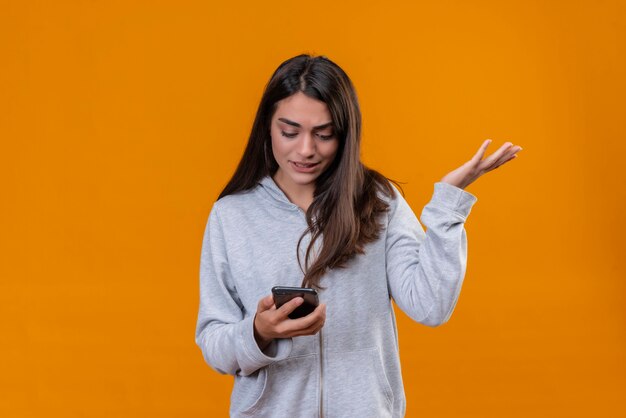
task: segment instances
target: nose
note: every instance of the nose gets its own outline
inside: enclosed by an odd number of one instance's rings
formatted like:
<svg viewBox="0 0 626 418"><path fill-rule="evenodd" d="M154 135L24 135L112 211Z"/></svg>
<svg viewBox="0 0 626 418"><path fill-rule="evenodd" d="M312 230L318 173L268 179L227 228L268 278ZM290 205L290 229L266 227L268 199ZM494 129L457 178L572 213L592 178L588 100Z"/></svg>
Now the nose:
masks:
<svg viewBox="0 0 626 418"><path fill-rule="evenodd" d="M315 140L309 132L303 135L298 148L298 153L304 158L310 158L314 156L316 151L316 145Z"/></svg>

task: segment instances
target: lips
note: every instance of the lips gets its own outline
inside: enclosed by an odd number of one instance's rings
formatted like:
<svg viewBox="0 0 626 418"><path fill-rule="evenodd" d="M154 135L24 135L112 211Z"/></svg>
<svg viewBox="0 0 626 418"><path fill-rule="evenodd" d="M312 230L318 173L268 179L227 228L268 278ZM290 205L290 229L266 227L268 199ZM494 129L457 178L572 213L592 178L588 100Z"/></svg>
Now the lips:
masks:
<svg viewBox="0 0 626 418"><path fill-rule="evenodd" d="M292 163L296 166L300 168L310 168L315 166L320 163L310 163L298 162L292 161Z"/></svg>
<svg viewBox="0 0 626 418"><path fill-rule="evenodd" d="M306 163L300 162L290 161L290 164L294 171L301 173L312 173L316 171L317 167L320 163L319 162L315 163Z"/></svg>

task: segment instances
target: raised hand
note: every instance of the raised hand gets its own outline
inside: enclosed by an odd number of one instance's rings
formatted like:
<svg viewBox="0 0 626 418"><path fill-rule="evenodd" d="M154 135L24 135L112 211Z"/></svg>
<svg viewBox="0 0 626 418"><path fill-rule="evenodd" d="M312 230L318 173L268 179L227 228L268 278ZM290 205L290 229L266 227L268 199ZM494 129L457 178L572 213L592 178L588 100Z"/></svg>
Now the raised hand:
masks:
<svg viewBox="0 0 626 418"><path fill-rule="evenodd" d="M497 168L509 161L517 157L517 153L523 149L519 146L514 146L511 142L507 142L501 146L498 150L483 160L483 157L487 148L492 141L487 138L483 143L476 154L468 161L458 168L444 176L441 180L442 181L463 189L484 174Z"/></svg>

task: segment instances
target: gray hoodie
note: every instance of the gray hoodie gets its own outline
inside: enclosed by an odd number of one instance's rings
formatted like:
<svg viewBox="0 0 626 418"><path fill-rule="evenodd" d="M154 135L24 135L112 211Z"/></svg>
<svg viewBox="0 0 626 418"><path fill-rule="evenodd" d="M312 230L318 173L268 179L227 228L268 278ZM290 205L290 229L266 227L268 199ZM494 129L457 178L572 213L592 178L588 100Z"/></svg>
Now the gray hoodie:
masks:
<svg viewBox="0 0 626 418"><path fill-rule="evenodd" d="M251 190L222 198L213 204L203 239L200 268L200 300L195 339L207 363L217 372L235 376L229 413L234 417L403 417L406 405L399 359L397 329L391 300L412 319L424 325L435 327L448 321L457 302L466 270L467 242L464 223L477 198L464 190L443 182L435 182L433 196L421 213L421 221L428 228L426 233L406 201L395 188L395 199L384 198L391 206L382 220L384 227L378 240L365 246L366 253L353 258L345 268L330 270L320 282L326 289L319 292L320 301L327 304L325 325L317 335L274 340L264 351L260 350L254 339L253 321L259 300L270 294L273 285L300 286L303 276L296 257L297 242L306 227L305 212L289 200L269 175ZM300 247L302 259L309 242L307 235Z"/></svg>

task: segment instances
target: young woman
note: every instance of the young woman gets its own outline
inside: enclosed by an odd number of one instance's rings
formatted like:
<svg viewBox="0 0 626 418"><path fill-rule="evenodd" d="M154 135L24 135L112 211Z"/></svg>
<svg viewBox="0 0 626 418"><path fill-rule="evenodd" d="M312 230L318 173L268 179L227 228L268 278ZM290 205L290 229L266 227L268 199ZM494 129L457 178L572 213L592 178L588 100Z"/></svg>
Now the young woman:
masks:
<svg viewBox="0 0 626 418"><path fill-rule="evenodd" d="M354 87L345 72L328 58L303 54L283 62L272 76L261 99L247 147L235 173L211 209L203 241L200 270L200 303L195 338L207 363L218 372L235 376L229 413L234 417L402 417L406 408L399 357L396 323L391 299L414 321L434 327L447 322L457 302L465 273L467 249L464 223L477 198L463 189L485 173L515 158L521 147L508 143L483 160L489 141L485 141L472 159L434 184L434 192L421 217L426 233L398 189L380 174L360 162L361 115ZM310 315L297 319L287 317L304 300L299 296L277 309L269 290L275 285L312 287L318 289L320 304Z"/></svg>

